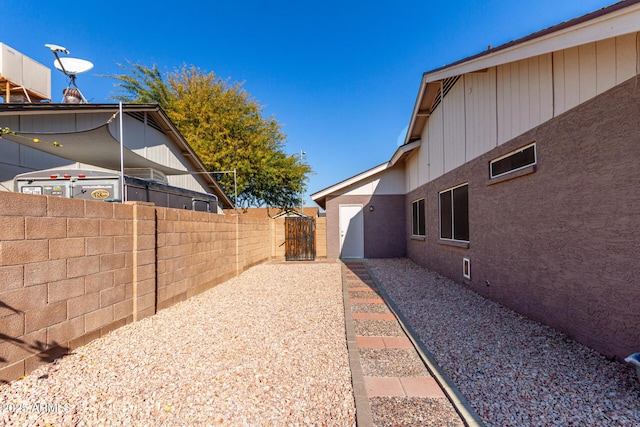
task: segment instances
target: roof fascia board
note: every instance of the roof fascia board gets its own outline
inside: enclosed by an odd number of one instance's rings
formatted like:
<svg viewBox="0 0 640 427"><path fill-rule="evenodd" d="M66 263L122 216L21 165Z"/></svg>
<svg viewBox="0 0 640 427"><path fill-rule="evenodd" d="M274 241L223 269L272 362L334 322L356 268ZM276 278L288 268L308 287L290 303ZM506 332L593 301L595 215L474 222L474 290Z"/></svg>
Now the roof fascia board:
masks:
<svg viewBox="0 0 640 427"><path fill-rule="evenodd" d="M389 162L390 167L394 166L401 158L405 157L406 154L421 146L421 140L418 140L411 143L400 146L396 151Z"/></svg>
<svg viewBox="0 0 640 427"><path fill-rule="evenodd" d="M495 53L490 53L425 74L424 83L428 83L455 76L544 54L585 44L640 31L640 4L635 4L599 17L541 36L537 38L510 46L503 49L497 48Z"/></svg>
<svg viewBox="0 0 640 427"><path fill-rule="evenodd" d="M327 188L319 191L311 195L312 200L316 201L318 199L324 198L329 195L335 192L350 186L379 173L391 167L390 162L386 162L382 164L359 174L342 181Z"/></svg>

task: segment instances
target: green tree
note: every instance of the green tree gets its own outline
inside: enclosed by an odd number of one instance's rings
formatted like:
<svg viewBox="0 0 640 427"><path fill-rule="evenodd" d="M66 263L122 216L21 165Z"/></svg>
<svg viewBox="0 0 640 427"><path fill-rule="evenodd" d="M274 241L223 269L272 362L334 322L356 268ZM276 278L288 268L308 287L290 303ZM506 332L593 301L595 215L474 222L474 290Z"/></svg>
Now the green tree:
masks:
<svg viewBox="0 0 640 427"><path fill-rule="evenodd" d="M243 88L243 84L221 79L212 72L207 73L194 66L183 66L163 76L156 65L150 68L144 65L128 63L120 66L129 72L109 77L116 80L116 92L112 99L129 103L156 103L160 105L203 162L209 171L225 171L237 169L238 207L261 206L287 208L299 205L311 167L298 156L285 154L286 137L275 117L263 117L263 109ZM226 194L234 198L234 178L229 174L217 174L217 179Z"/></svg>

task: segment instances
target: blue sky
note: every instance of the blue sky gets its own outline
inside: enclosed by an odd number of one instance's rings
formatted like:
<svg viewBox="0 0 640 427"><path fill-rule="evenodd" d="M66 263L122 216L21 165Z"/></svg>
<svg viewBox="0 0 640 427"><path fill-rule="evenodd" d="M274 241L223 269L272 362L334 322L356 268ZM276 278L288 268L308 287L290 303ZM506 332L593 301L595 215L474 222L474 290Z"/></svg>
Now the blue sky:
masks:
<svg viewBox="0 0 640 427"><path fill-rule="evenodd" d="M66 47L72 56L94 62L94 69L78 77L78 86L92 103L112 102L113 80L99 76L122 73L117 64L127 60L171 71L185 63L234 81L245 82L244 88L264 107L265 114L276 116L288 138L286 149L289 154L304 152L315 173L309 179L306 205L314 205L308 195L389 160L396 148L398 139L408 124L423 72L436 68L545 28L612 4L615 0L525 0L359 1L273 1L240 0L221 2L216 0L194 1L53 1L3 0L4 22L0 30L0 41L51 68L53 102L61 102L61 90L66 86L65 76L53 68L54 57L44 44L51 43Z"/></svg>

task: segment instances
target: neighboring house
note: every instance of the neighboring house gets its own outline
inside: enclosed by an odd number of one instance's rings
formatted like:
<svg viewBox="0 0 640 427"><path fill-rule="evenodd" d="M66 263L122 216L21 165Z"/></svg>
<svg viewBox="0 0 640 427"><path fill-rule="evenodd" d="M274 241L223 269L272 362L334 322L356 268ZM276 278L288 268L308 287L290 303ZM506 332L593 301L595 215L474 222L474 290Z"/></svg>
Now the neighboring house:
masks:
<svg viewBox="0 0 640 427"><path fill-rule="evenodd" d="M119 104L103 104L5 103L0 105L0 128L7 128L18 135L4 134L0 142L0 191L13 191L13 178L18 174L54 168L112 171L120 171L120 131ZM155 104L123 105L123 153L125 174L147 179L149 175L159 175L168 185L201 193L214 194L218 199L218 211L222 214L222 208L233 208L233 203L225 194L180 133L161 108Z"/></svg>
<svg viewBox="0 0 640 427"><path fill-rule="evenodd" d="M640 350L640 270L636 259L640 251L640 64L640 2L636 0L619 3L481 53L423 75L405 142L387 163L314 194L312 198L327 210L328 256L406 256L421 265L452 278L475 291L533 319L549 325L608 356L623 357ZM350 251L352 246L364 245L364 251ZM390 244L398 247L384 254Z"/></svg>

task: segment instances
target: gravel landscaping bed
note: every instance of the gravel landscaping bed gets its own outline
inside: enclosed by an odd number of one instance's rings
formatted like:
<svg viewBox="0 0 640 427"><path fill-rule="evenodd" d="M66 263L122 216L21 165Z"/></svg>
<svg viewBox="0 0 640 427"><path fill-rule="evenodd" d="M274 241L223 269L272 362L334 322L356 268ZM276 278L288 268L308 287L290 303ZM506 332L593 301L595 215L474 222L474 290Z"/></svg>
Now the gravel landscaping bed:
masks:
<svg viewBox="0 0 640 427"><path fill-rule="evenodd" d="M391 313L386 304L379 304L357 303L351 303L351 307L352 313L359 313L378 314L382 314Z"/></svg>
<svg viewBox="0 0 640 427"><path fill-rule="evenodd" d="M596 352L571 340L553 329L530 320L459 285L452 281L420 267L406 259L382 260L368 260L371 270L441 367L488 426L623 426L640 425L640 383L633 369L626 365L608 360Z"/></svg>
<svg viewBox="0 0 640 427"><path fill-rule="evenodd" d="M121 328L76 350L72 354L40 368L21 380L0 386L0 424L23 426L73 426L128 425L136 426L291 425L355 426L355 410L345 333L340 265L327 263L291 264L262 264L202 294L160 312L156 315Z"/></svg>
<svg viewBox="0 0 640 427"><path fill-rule="evenodd" d="M379 377L426 377L431 375L428 371L414 349L399 349L387 348L383 349L373 348L360 348L359 351L361 367L364 376Z"/></svg>
<svg viewBox="0 0 640 427"><path fill-rule="evenodd" d="M353 321L355 333L358 336L375 336L398 337L404 337L405 333L404 332L397 322L385 320L370 320L354 319Z"/></svg>
<svg viewBox="0 0 640 427"><path fill-rule="evenodd" d="M376 427L463 427L463 423L448 402L444 399L396 397L375 397L370 399L372 415ZM393 417L388 416L393 413Z"/></svg>

